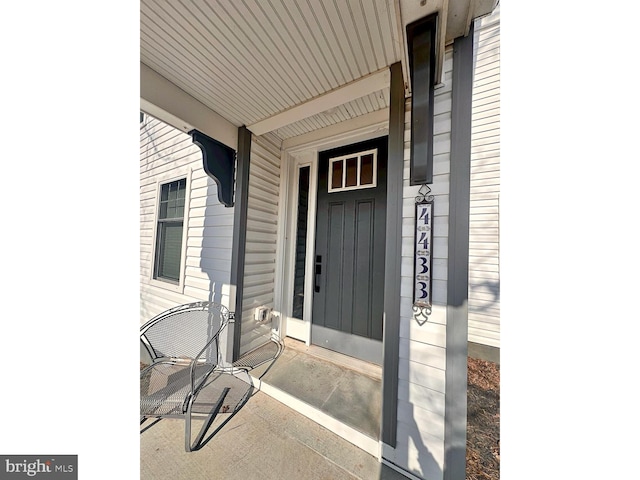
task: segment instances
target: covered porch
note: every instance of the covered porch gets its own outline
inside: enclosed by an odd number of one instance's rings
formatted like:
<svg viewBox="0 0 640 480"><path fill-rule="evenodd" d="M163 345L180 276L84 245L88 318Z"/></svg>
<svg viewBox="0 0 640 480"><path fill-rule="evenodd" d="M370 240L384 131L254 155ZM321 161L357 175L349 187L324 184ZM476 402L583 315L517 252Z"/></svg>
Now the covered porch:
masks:
<svg viewBox="0 0 640 480"><path fill-rule="evenodd" d="M237 363L275 341L286 347L270 369L252 371L262 391L292 407L398 471L430 478L463 478L466 341L465 272L454 265L462 244L454 243L458 206L465 203L465 183L459 184L456 157L464 154L464 130L455 130L467 107L463 91L471 75L467 45L474 18L490 13L495 1L424 2L400 0L360 2L281 1L275 2L206 2L180 3L145 0L141 2L141 111L189 136L202 157L202 166L184 165L177 174L155 153L164 148L156 136L162 127L150 121L143 176L149 201L149 261L154 254L153 195L162 181L184 176L187 186L184 248L179 279L169 289L155 278L151 267L143 267L142 315L148 317L181 300L215 300L227 305L236 315L226 338L226 361ZM331 151L331 172L344 172L343 184L331 188L348 191L375 184L376 175L353 188L346 176L351 155L355 155L358 180L369 164L369 142L382 139L387 157L380 156L383 216L381 250L370 249L371 275L381 282L375 289L353 289L351 309L365 312L376 301L380 310L380 328L365 325L366 334L335 335L328 310L341 287L326 298L317 296L332 284L319 284L332 266L319 246L320 225L321 154ZM432 294L428 323L412 311L412 224L416 197L426 184L435 198ZM413 119L423 114L431 127L422 140L425 150L414 157ZM360 393L361 415L354 417L354 393ZM422 113L413 112L415 97L426 100ZM414 92L413 71L427 82ZM368 145L343 155L341 148ZM360 321L360 313L345 316L354 324ZM413 177L419 167L429 172ZM150 177L162 170L162 179ZM328 307L316 310L322 300Z"/></svg>

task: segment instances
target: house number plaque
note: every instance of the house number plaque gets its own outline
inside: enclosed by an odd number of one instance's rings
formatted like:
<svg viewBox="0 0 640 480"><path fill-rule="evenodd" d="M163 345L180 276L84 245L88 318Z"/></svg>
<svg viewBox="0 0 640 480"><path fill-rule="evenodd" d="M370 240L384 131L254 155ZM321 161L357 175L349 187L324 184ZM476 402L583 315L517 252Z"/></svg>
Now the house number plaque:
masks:
<svg viewBox="0 0 640 480"><path fill-rule="evenodd" d="M414 316L421 326L428 318L431 313L432 259L433 219L433 196L430 195L431 189L427 186L423 184L416 199L415 230L415 234L414 291L413 308Z"/></svg>

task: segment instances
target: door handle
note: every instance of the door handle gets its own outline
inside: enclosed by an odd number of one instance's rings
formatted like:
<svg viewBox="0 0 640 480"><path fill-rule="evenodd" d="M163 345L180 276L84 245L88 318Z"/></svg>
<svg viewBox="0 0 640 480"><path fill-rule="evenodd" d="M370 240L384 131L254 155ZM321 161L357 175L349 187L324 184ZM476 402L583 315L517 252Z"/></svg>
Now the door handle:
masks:
<svg viewBox="0 0 640 480"><path fill-rule="evenodd" d="M318 276L321 275L322 269L322 267L321 262L322 258L319 254L318 256L317 254L316 259L314 271L314 290L317 294L320 290L320 286L318 280Z"/></svg>

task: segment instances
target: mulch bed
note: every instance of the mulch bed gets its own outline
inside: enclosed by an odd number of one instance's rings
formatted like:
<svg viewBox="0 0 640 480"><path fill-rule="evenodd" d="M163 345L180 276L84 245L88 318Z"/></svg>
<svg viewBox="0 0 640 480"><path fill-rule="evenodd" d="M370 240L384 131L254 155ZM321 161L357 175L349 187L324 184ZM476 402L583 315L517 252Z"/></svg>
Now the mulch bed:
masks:
<svg viewBox="0 0 640 480"><path fill-rule="evenodd" d="M499 440L500 426L500 377L499 364L478 359L468 358L467 421L466 480L498 480L500 467L500 444Z"/></svg>

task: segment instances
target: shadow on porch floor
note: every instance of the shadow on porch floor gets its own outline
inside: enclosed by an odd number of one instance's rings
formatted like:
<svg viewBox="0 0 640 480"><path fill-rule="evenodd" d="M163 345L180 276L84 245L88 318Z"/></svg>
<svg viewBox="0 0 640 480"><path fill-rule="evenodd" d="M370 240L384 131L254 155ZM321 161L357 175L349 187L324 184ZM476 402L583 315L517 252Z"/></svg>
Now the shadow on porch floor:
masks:
<svg viewBox="0 0 640 480"><path fill-rule="evenodd" d="M336 480L375 479L394 480L407 479L401 474L381 463L374 457L272 398L261 392L257 392L218 433L199 450L189 453L184 452L184 422L176 419L163 419L140 435L140 480L208 480L212 479L239 480L311 480L329 479Z"/></svg>
<svg viewBox="0 0 640 480"><path fill-rule="evenodd" d="M207 439L201 449L190 453L184 452L184 421L175 419L164 419L152 425L141 434L141 479L157 480L180 479L190 480L220 478L245 480L254 478L280 480L330 479L335 480L398 480L407 478L380 462L377 458L314 421L261 391L256 391L233 415L221 414L211 426ZM283 344L272 343L240 359L236 364L250 368L253 379L261 377L260 382L282 389L330 415L334 416L377 439L379 428L380 383L378 367L350 360L351 368L336 364L332 353L325 351L318 352L301 344L287 340L283 351ZM200 428L200 421L194 421L194 432ZM315 355L329 355L333 362Z"/></svg>

